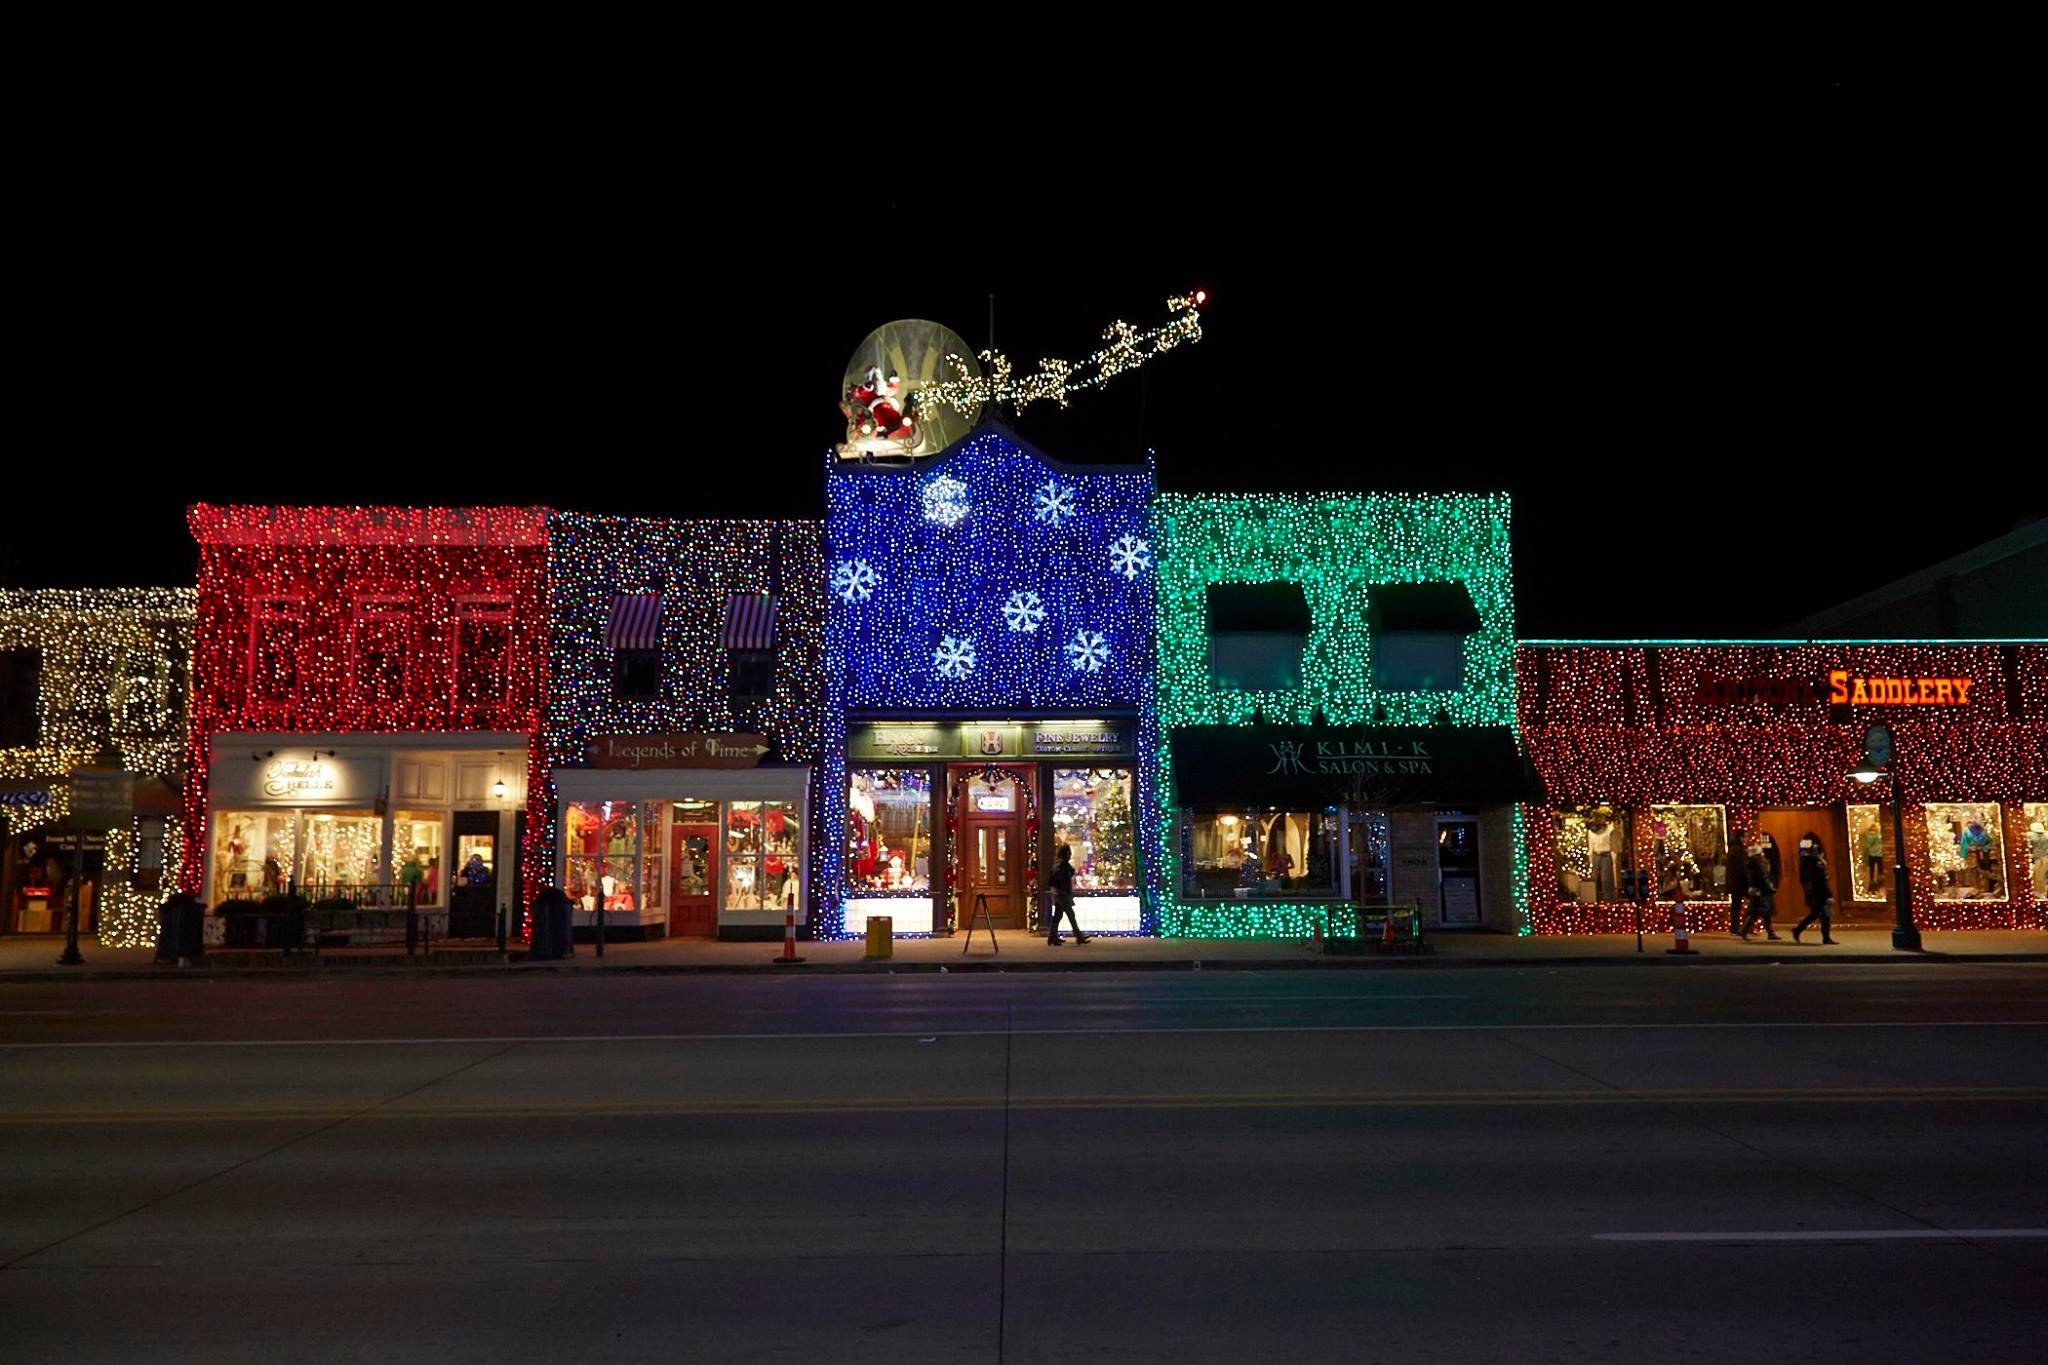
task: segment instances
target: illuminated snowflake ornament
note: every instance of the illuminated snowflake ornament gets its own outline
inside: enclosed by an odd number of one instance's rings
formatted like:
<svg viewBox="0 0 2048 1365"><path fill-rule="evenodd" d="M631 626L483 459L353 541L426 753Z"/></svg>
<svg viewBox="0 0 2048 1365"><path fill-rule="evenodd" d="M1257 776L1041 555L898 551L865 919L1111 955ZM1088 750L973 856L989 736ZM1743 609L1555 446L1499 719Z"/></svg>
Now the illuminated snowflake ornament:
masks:
<svg viewBox="0 0 2048 1365"><path fill-rule="evenodd" d="M1109 551L1109 556L1111 571L1122 575L1128 580L1136 578L1140 572L1151 567L1153 562L1149 546L1145 541L1133 535L1127 534L1111 544Z"/></svg>
<svg viewBox="0 0 2048 1365"><path fill-rule="evenodd" d="M1075 491L1071 486L1063 485L1051 478L1036 488L1034 499L1034 516L1037 521L1057 528L1075 515L1074 499Z"/></svg>
<svg viewBox="0 0 2048 1365"><path fill-rule="evenodd" d="M941 677L949 679L964 679L973 673L976 663L974 642L972 636L958 637L944 635L934 655L934 668Z"/></svg>
<svg viewBox="0 0 2048 1365"><path fill-rule="evenodd" d="M966 499L967 487L963 482L941 473L924 484L921 494L924 516L926 520L948 528L955 526L968 515L970 508Z"/></svg>
<svg viewBox="0 0 2048 1365"><path fill-rule="evenodd" d="M875 571L864 559L843 560L835 567L830 583L831 590L848 603L864 601L871 597L878 581Z"/></svg>
<svg viewBox="0 0 2048 1365"><path fill-rule="evenodd" d="M1034 633L1046 617L1046 609L1039 594L1033 591L1021 590L1011 593L1002 610L1009 628L1013 632Z"/></svg>
<svg viewBox="0 0 2048 1365"><path fill-rule="evenodd" d="M1100 632L1080 629L1064 647L1073 671L1091 673L1100 671L1108 661L1109 649L1104 635Z"/></svg>

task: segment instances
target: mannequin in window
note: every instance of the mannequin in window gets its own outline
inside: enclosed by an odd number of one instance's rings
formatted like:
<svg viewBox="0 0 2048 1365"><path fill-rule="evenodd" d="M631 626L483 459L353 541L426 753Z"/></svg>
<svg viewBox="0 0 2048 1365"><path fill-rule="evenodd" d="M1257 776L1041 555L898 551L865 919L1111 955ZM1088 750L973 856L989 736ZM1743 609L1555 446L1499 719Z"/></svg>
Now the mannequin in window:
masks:
<svg viewBox="0 0 2048 1365"><path fill-rule="evenodd" d="M1597 902L1612 903L1618 899L1614 852L1616 826L1603 814L1596 812L1586 821L1586 843Z"/></svg>
<svg viewBox="0 0 2048 1365"><path fill-rule="evenodd" d="M1868 888L1875 891L1882 879L1883 849L1881 828L1875 820L1865 826L1859 838L1859 849L1865 863Z"/></svg>

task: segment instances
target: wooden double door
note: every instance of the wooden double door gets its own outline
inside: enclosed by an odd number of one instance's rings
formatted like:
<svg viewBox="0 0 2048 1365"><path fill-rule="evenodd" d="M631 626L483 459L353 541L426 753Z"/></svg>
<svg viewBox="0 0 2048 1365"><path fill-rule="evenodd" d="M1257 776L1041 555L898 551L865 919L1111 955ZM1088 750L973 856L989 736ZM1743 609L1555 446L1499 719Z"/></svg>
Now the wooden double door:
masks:
<svg viewBox="0 0 2048 1365"><path fill-rule="evenodd" d="M959 877L959 927L964 931L976 913L977 897L986 896L990 920L997 928L1024 928L1034 888L1027 884L1028 851L1026 847L1024 772L1006 767L990 774L976 765L959 765L949 770L950 799L955 803L958 843L952 854Z"/></svg>
<svg viewBox="0 0 2048 1365"><path fill-rule="evenodd" d="M1837 922L1857 917L1857 908L1851 897L1850 871L1846 859L1844 817L1839 808L1815 807L1807 808L1774 808L1757 811L1756 832L1770 834L1779 851L1781 870L1776 902L1778 924L1796 923L1807 914L1805 899L1799 878L1799 852L1801 839L1810 833L1818 838L1825 856L1835 897L1832 915Z"/></svg>

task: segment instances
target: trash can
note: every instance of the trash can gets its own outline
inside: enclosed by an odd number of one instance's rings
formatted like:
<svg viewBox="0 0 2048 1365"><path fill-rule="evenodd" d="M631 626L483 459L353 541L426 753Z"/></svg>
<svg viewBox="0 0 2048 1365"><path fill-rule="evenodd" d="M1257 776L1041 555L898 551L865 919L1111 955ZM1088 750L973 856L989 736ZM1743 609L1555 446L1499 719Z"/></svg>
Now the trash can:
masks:
<svg viewBox="0 0 2048 1365"><path fill-rule="evenodd" d="M881 915L871 915L866 919L864 959L886 959L893 955L893 920L891 916Z"/></svg>
<svg viewBox="0 0 2048 1365"><path fill-rule="evenodd" d="M173 962L185 959L196 960L204 955L204 923L205 907L190 893L180 892L172 895L159 908L158 914L160 926L155 961Z"/></svg>
<svg viewBox="0 0 2048 1365"><path fill-rule="evenodd" d="M542 888L533 904L529 960L554 960L570 955L571 900L559 887Z"/></svg>

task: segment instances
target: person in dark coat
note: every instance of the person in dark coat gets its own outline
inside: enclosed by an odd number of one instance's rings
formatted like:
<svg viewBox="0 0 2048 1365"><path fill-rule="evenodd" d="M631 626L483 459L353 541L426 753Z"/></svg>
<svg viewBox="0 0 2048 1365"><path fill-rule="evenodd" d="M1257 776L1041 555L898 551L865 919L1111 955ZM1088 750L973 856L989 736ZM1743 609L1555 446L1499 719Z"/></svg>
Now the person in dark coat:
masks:
<svg viewBox="0 0 2048 1365"><path fill-rule="evenodd" d="M1831 913L1834 896L1824 849L1817 834L1809 830L1800 841L1798 872L1808 913L1793 930L1792 936L1795 943L1799 942L1801 933L1817 919L1821 927L1823 945L1836 944L1831 935Z"/></svg>
<svg viewBox="0 0 2048 1365"><path fill-rule="evenodd" d="M1747 883L1745 862L1746 844L1744 832L1738 829L1733 832L1731 847L1733 853L1728 862L1728 888L1730 899L1730 934L1742 935L1746 905Z"/></svg>
<svg viewBox="0 0 2048 1365"><path fill-rule="evenodd" d="M1759 840L1748 848L1746 874L1748 889L1748 907L1739 936L1746 941L1757 921L1762 923L1770 940L1780 939L1773 926L1777 880L1772 873L1767 846Z"/></svg>
<svg viewBox="0 0 2048 1365"><path fill-rule="evenodd" d="M1072 928L1075 941L1080 944L1089 943L1089 937L1080 931L1075 914L1073 895L1073 872L1070 846L1061 843L1057 850L1055 866L1047 880L1053 893L1054 903L1048 926L1048 945L1053 946L1064 946L1059 931L1060 916L1064 915Z"/></svg>

